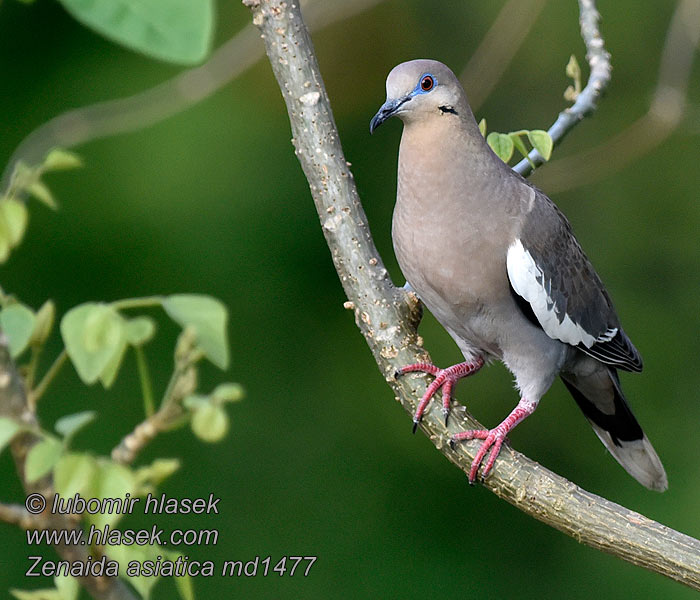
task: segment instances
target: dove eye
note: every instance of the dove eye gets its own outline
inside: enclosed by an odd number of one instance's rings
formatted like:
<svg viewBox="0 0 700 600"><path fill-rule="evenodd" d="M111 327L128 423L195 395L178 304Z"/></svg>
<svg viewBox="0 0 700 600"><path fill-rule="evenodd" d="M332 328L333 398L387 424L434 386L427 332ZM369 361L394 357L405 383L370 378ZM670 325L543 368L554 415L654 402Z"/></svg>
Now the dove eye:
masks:
<svg viewBox="0 0 700 600"><path fill-rule="evenodd" d="M423 76L420 82L420 89L424 92L428 92L432 90L435 85L435 79L430 75L428 74Z"/></svg>

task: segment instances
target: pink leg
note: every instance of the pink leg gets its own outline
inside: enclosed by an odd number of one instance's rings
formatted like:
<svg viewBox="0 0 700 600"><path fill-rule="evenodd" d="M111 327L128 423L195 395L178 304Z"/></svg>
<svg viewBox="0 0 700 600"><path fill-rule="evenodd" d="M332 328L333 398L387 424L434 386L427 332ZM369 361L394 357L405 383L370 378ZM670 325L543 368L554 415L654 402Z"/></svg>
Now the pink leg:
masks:
<svg viewBox="0 0 700 600"><path fill-rule="evenodd" d="M479 357L472 362L463 362L444 369L440 369L434 365L427 363L418 363L405 366L395 372L396 377L412 372L424 372L436 376L428 387L417 408L413 421L414 434L429 402L438 390L442 387L443 411L446 425L449 413L452 389L458 380L473 374L484 365L483 358Z"/></svg>
<svg viewBox="0 0 700 600"><path fill-rule="evenodd" d="M510 413L506 419L495 428L490 430L470 430L458 433L452 437L451 444L457 441L476 439L484 440L471 465L469 476L470 485L475 482L479 467L488 452L489 456L482 471L482 480L489 474L498 455L508 432L528 416L532 414L538 405L538 401L530 401L522 398L514 410Z"/></svg>

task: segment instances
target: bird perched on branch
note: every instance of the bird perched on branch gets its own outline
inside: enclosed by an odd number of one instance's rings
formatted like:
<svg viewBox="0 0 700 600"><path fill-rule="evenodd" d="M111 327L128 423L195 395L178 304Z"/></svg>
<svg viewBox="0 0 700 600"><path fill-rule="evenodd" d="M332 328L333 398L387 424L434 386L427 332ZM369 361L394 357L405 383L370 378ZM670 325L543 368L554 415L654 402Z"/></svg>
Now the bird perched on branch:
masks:
<svg viewBox="0 0 700 600"><path fill-rule="evenodd" d="M398 116L404 124L399 153L397 195L392 231L395 254L408 283L458 345L466 361L442 370L430 364L405 365L398 374L421 370L436 376L419 404L414 417L414 431L433 395L442 387L444 415L448 417L452 388L459 379L477 372L487 360L500 359L513 373L521 398L514 410L495 429L466 431L454 435L453 440L483 439L468 476L473 483L484 459L482 478L489 474L507 433L533 412L558 374L603 443L628 473L646 487L663 492L668 482L661 461L629 408L621 389L617 370L642 371L642 358L623 330L606 289L573 234L569 222L549 198L506 165L490 148L479 131L462 86L449 68L434 60L415 60L395 66L386 80L387 99L370 123L370 133L391 116Z"/></svg>

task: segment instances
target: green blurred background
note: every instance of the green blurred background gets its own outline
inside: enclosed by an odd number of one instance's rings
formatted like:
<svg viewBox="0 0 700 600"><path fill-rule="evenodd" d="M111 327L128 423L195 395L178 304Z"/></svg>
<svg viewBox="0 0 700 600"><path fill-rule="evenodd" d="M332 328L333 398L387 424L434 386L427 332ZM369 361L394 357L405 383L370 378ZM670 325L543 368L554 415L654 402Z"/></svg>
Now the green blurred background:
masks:
<svg viewBox="0 0 700 600"><path fill-rule="evenodd" d="M524 515L480 487L468 487L465 475L447 462L422 435L411 435L411 418L394 401L348 311L324 241L304 177L293 154L286 111L266 60L261 60L238 79L193 108L150 128L78 147L86 163L84 170L51 176L50 183L62 206L56 214L33 201L28 238L2 269L0 284L34 308L53 297L61 313L81 302L180 292L203 292L220 298L230 307L233 362L227 374L204 368L201 388L207 391L224 379L241 382L248 392L244 401L230 407L232 430L224 442L206 446L186 429L159 437L141 456L140 465L160 456L180 458L183 466L161 489L172 497L221 496L220 515L159 518L160 527L217 528L220 532L217 546L181 549L193 559L223 561L294 555L319 556L308 577L195 578L197 597L282 598L470 597L603 599L695 597L683 586L586 547ZM645 358L644 374L622 377L630 402L667 468L671 488L662 495L643 489L608 455L563 387L557 382L534 415L510 437L514 447L585 488L695 537L700 536L700 452L698 395L700 232L698 112L658 148L612 175L555 195L613 296L626 329ZM416 57L438 58L460 72L504 3L388 0L363 13L314 33L314 42L344 146L379 248L396 282L403 283L391 251L390 228L400 122L390 122L370 139L368 121L384 100L384 77L396 63ZM140 92L175 75L180 69L141 57L106 41L76 23L54 2L43 0L30 5L5 1L0 6L0 164L32 129L66 109ZM577 153L609 138L647 111L674 2L599 0L603 31L615 64L612 83L599 111L570 135L553 158ZM584 64L576 1L550 0L495 90L477 112L495 130L546 128L564 106L565 66L571 52ZM81 386L72 367L66 368L39 410L47 427L63 414L94 408L99 420L79 434L75 446L105 455L143 416L132 355L111 391ZM495 365L458 388L458 396L484 424L496 425L518 401L508 372ZM0 589L47 587L51 582L25 579L29 551L22 531L0 523ZM157 390L162 390L170 372L176 328L162 318L158 338L147 348ZM435 362L443 366L461 360L456 346L429 315L420 328ZM250 13L237 2L219 2L217 46L248 22ZM22 501L22 493L8 452L0 456L3 501ZM700 102L700 65L694 65L688 101ZM172 581L157 585L153 598L176 597ZM137 513L121 523L127 528L153 523ZM44 369L61 346L56 338L45 355ZM547 192L546 166L533 179Z"/></svg>

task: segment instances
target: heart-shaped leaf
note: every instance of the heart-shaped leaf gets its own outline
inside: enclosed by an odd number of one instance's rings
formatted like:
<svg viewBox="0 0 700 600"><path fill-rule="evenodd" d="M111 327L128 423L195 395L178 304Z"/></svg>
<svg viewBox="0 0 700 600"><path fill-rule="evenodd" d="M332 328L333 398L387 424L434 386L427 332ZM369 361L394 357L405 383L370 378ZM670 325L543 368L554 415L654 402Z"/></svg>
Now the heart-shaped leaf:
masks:
<svg viewBox="0 0 700 600"><path fill-rule="evenodd" d="M23 426L11 419L6 417L0 417L0 453L5 447L19 431L23 429Z"/></svg>
<svg viewBox="0 0 700 600"><path fill-rule="evenodd" d="M229 419L224 409L211 403L206 403L195 411L192 417L191 426L194 434L203 441L210 443L214 443L220 441L226 435L229 425Z"/></svg>
<svg viewBox="0 0 700 600"><path fill-rule="evenodd" d="M60 0L68 12L80 22L108 38L129 48L155 58L180 64L191 64L201 61L209 51L214 23L213 0Z"/></svg>
<svg viewBox="0 0 700 600"><path fill-rule="evenodd" d="M21 240L26 230L28 219L28 212L25 203L12 198L8 198L0 202L0 210L8 229L10 242L12 246L16 246Z"/></svg>
<svg viewBox="0 0 700 600"><path fill-rule="evenodd" d="M198 344L204 352L209 360L222 369L226 369L229 362L229 353L227 331L227 325L228 315L226 307L219 300L205 295L184 294L169 296L163 300L163 308L170 317L184 328L190 325L196 331Z"/></svg>
<svg viewBox="0 0 700 600"><path fill-rule="evenodd" d="M21 304L17 303L10 305L0 313L0 326L8 338L9 342L10 355L14 358L21 354L27 347L34 331L36 323L36 318L33 312L28 308Z"/></svg>
<svg viewBox="0 0 700 600"><path fill-rule="evenodd" d="M533 130L528 132L528 137L532 145L542 156L547 161L550 159L553 148L553 141L550 135L545 130Z"/></svg>
<svg viewBox="0 0 700 600"><path fill-rule="evenodd" d="M61 496L65 497L74 496L77 492L84 496L89 494L92 486L92 482L97 470L97 465L95 460L91 455L80 453L69 453L61 456L54 468L54 483L56 490Z"/></svg>
<svg viewBox="0 0 700 600"><path fill-rule="evenodd" d="M493 132L487 135L487 142L492 149L499 157L502 161L507 163L513 155L514 147L513 141L508 134Z"/></svg>
<svg viewBox="0 0 700 600"><path fill-rule="evenodd" d="M152 339L155 333L156 327L154 322L150 317L141 316L129 320L126 325L126 334L128 343L134 346L140 346L146 343Z"/></svg>
<svg viewBox="0 0 700 600"><path fill-rule="evenodd" d="M97 463L97 468L91 484L91 494L96 498L125 498L127 493L132 496L136 489L136 476L128 467L111 461L100 459ZM97 513L88 516L89 522L99 528L103 528L107 525L113 526L127 511L121 511Z"/></svg>
<svg viewBox="0 0 700 600"><path fill-rule="evenodd" d="M95 419L97 413L94 411L82 411L82 412L66 415L60 418L55 422L54 429L64 437L64 443L67 443L77 432Z"/></svg>
<svg viewBox="0 0 700 600"><path fill-rule="evenodd" d="M110 370L109 374L113 380L114 362L121 357L126 346L125 320L111 307L105 304L87 303L69 310L61 321L61 331L67 351L81 379L88 384L94 383L109 366Z"/></svg>
<svg viewBox="0 0 700 600"><path fill-rule="evenodd" d="M42 166L44 171L55 171L76 169L83 166L82 159L76 154L70 151L60 148L53 148L46 156Z"/></svg>
<svg viewBox="0 0 700 600"><path fill-rule="evenodd" d="M25 463L25 477L28 483L33 483L48 473L54 466L60 457L63 446L59 440L50 437L46 437L35 444L28 452Z"/></svg>

